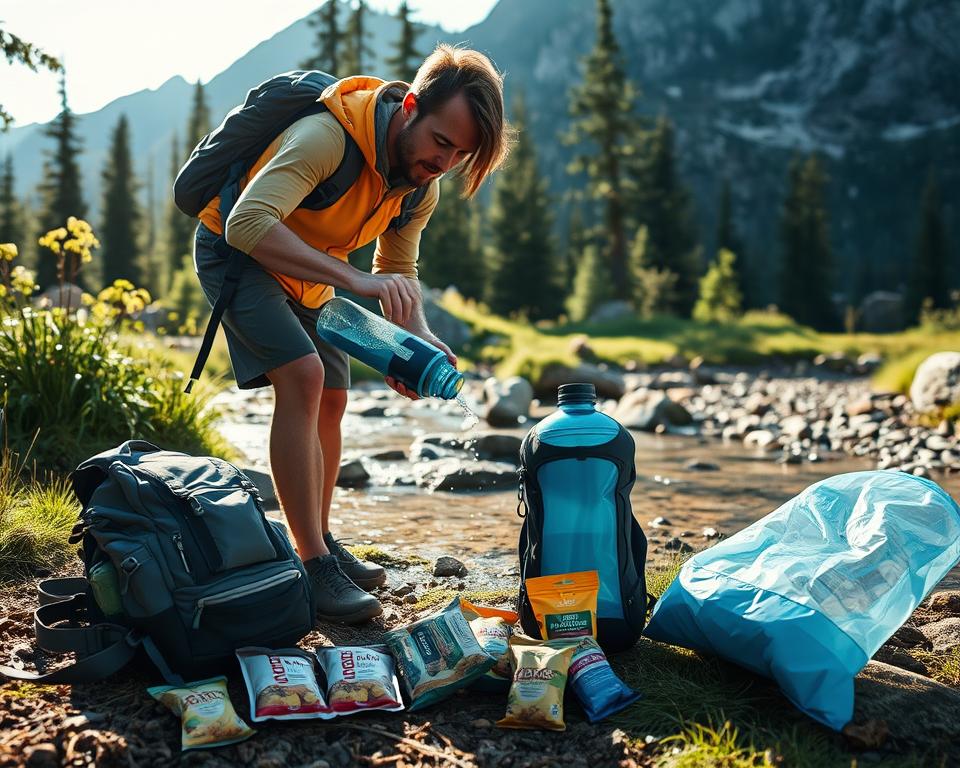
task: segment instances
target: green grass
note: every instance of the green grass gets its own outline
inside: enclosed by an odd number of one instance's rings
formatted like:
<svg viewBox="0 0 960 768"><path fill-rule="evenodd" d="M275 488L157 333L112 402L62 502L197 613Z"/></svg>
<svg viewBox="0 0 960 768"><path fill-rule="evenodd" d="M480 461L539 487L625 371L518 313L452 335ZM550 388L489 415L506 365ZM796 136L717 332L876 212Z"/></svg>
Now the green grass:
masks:
<svg viewBox="0 0 960 768"><path fill-rule="evenodd" d="M589 344L600 360L619 365L632 361L650 364L661 363L678 354L690 358L701 356L709 364L760 364L772 360L809 360L821 353L841 352L851 355L874 351L893 361L910 354L918 358L939 350L960 348L960 331L916 328L893 334L843 334L821 333L797 324L785 316L768 312L750 311L736 322L724 324L699 322L675 317L627 318L601 324L571 323L531 325L527 323L490 315L483 306L449 294L444 301L444 307L466 322L472 329L473 337L463 351L463 358L469 362L493 365L498 376L521 375L536 380L550 364L572 365L579 362L570 350L571 338L583 334L589 336Z"/></svg>
<svg viewBox="0 0 960 768"><path fill-rule="evenodd" d="M55 476L41 480L26 471L25 462L4 447L0 461L0 582L8 582L31 576L36 569L54 570L66 564L72 556L73 549L67 541L80 509L67 478Z"/></svg>
<svg viewBox="0 0 960 768"><path fill-rule="evenodd" d="M414 609L419 611L448 604L454 597L459 596L476 605L489 605L502 608L506 603L512 610L515 606L517 597L517 589L457 590L446 587L437 587L422 594L414 605Z"/></svg>
<svg viewBox="0 0 960 768"><path fill-rule="evenodd" d="M389 566L405 568L428 564L427 560L417 555L396 555L372 545L352 545L345 548L360 560L364 560L384 566Z"/></svg>
<svg viewBox="0 0 960 768"><path fill-rule="evenodd" d="M652 736L656 743L648 750L658 768L742 768L779 765L803 768L848 768L857 764L857 754L849 750L843 737L803 716L777 690L774 684L722 660L642 638L632 650L609 658L615 670L626 683L643 692L643 698L605 722L624 731L639 748ZM960 685L960 654L918 654L936 679L951 685ZM679 572L683 562L679 557L647 571L647 590L659 597ZM894 755L868 763L893 768L939 764L935 755Z"/></svg>

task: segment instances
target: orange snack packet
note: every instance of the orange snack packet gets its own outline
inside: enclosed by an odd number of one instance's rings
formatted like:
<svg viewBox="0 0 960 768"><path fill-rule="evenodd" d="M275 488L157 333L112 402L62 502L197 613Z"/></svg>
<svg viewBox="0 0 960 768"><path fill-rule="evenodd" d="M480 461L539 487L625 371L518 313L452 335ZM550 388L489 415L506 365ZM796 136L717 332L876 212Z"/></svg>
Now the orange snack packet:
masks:
<svg viewBox="0 0 960 768"><path fill-rule="evenodd" d="M525 582L527 595L539 625L542 638L546 640L591 636L596 638L597 632L596 616L599 585L599 578L597 570L528 578Z"/></svg>

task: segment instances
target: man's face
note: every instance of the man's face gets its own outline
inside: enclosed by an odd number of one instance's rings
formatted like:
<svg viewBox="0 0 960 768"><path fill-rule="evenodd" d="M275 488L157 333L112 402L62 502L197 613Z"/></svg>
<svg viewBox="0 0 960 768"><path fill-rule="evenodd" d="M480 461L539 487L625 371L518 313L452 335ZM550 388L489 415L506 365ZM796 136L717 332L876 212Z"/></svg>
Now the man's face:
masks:
<svg viewBox="0 0 960 768"><path fill-rule="evenodd" d="M462 92L450 98L431 114L418 115L415 95L407 93L402 107L406 122L397 137L399 169L407 181L414 186L423 186L451 169L477 150L479 143L479 131L467 100Z"/></svg>

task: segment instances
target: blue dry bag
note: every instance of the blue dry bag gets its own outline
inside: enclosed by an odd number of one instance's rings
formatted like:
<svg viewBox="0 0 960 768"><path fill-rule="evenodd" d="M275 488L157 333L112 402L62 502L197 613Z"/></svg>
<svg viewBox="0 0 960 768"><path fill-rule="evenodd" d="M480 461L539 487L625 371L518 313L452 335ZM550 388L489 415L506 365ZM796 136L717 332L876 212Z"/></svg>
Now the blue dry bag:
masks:
<svg viewBox="0 0 960 768"><path fill-rule="evenodd" d="M690 558L657 604L645 634L653 639L715 654L776 681L786 696L804 713L839 731L853 715L853 678L960 558L960 507L934 482L897 471L867 471L838 475L812 485L772 513L728 539Z"/></svg>

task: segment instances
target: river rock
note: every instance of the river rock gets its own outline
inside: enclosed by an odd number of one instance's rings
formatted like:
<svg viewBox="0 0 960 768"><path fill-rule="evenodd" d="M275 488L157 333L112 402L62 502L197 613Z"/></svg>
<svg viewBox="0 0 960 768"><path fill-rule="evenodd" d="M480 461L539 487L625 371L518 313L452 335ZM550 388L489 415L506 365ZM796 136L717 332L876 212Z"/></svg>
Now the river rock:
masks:
<svg viewBox="0 0 960 768"><path fill-rule="evenodd" d="M532 385L523 377L515 376L502 381L492 377L484 383L485 400L488 404L486 419L491 426L498 427L507 427L516 426L519 420L528 416L534 393Z"/></svg>
<svg viewBox="0 0 960 768"><path fill-rule="evenodd" d="M519 436L503 433L485 433L467 442L466 446L468 450L473 450L478 459L509 462L515 465L519 465L519 452L522 440Z"/></svg>
<svg viewBox="0 0 960 768"><path fill-rule="evenodd" d="M639 389L624 396L614 410L613 417L626 428L653 432L657 426L686 426L692 422L692 417L685 407L666 396L663 392L644 389Z"/></svg>
<svg viewBox="0 0 960 768"><path fill-rule="evenodd" d="M960 402L960 352L945 351L936 353L926 358L917 369L910 390L910 397L917 412L925 413L938 407Z"/></svg>
<svg viewBox="0 0 960 768"><path fill-rule="evenodd" d="M745 435L743 442L744 446L748 448L753 447L763 450L776 450L779 446L776 437L772 431L768 430L753 430Z"/></svg>
<svg viewBox="0 0 960 768"><path fill-rule="evenodd" d="M338 487L355 488L363 487L369 482L370 476L363 463L360 459L347 459L341 463L336 484Z"/></svg>
<svg viewBox="0 0 960 768"><path fill-rule="evenodd" d="M960 618L954 617L948 617L924 625L919 629L932 645L934 652L948 652L960 647Z"/></svg>
<svg viewBox="0 0 960 768"><path fill-rule="evenodd" d="M433 572L433 576L438 577L457 577L466 576L468 571L465 565L457 559L449 556L441 556L435 561Z"/></svg>
<svg viewBox="0 0 960 768"><path fill-rule="evenodd" d="M666 518L662 516L658 516L649 522L648 525L655 528L672 526L671 521Z"/></svg>
<svg viewBox="0 0 960 768"><path fill-rule="evenodd" d="M873 658L878 661L911 671L920 675L928 675L929 671L925 664L912 656L901 648L889 644L885 644L874 654Z"/></svg>
<svg viewBox="0 0 960 768"><path fill-rule="evenodd" d="M414 477L417 485L430 490L457 491L474 491L497 490L507 488L515 489L517 485L516 468L510 463L487 461L467 461L456 458L447 458L434 461L421 462L414 466Z"/></svg>
<svg viewBox="0 0 960 768"><path fill-rule="evenodd" d="M694 458L687 461L684 465L684 469L690 471L719 471L720 467L716 463L700 459Z"/></svg>
<svg viewBox="0 0 960 768"><path fill-rule="evenodd" d="M934 593L928 600L926 606L927 611L940 618L953 617L960 617L960 590L948 590Z"/></svg>
<svg viewBox="0 0 960 768"><path fill-rule="evenodd" d="M919 646L927 647L929 650L930 644L925 635L916 628L908 625L901 626L888 640L886 644L902 648L911 648Z"/></svg>
<svg viewBox="0 0 960 768"><path fill-rule="evenodd" d="M794 440L803 439L811 436L811 429L805 417L798 415L794 415L786 418L780 422L780 426L782 433Z"/></svg>
<svg viewBox="0 0 960 768"><path fill-rule="evenodd" d="M406 460L407 456L403 450L397 449L389 449L371 454L369 458L373 460L386 462L395 461L402 461Z"/></svg>
<svg viewBox="0 0 960 768"><path fill-rule="evenodd" d="M602 368L601 366L584 363L571 367L560 363L553 363L545 366L539 378L532 384L537 396L555 398L560 385L568 383L590 383L595 386L598 397L602 399L619 399L624 396L626 385L622 374Z"/></svg>
<svg viewBox="0 0 960 768"><path fill-rule="evenodd" d="M870 661L854 680L854 723L861 724L871 719L884 720L889 726L891 735L900 747L907 746L926 752L932 748L937 752L954 749L953 756L957 757L958 746L956 738L956 724L960 718L960 691L926 677L877 661Z"/></svg>
<svg viewBox="0 0 960 768"><path fill-rule="evenodd" d="M693 547L689 544L676 537L675 537L664 543L664 548L669 551L684 553L689 553L694 551Z"/></svg>

